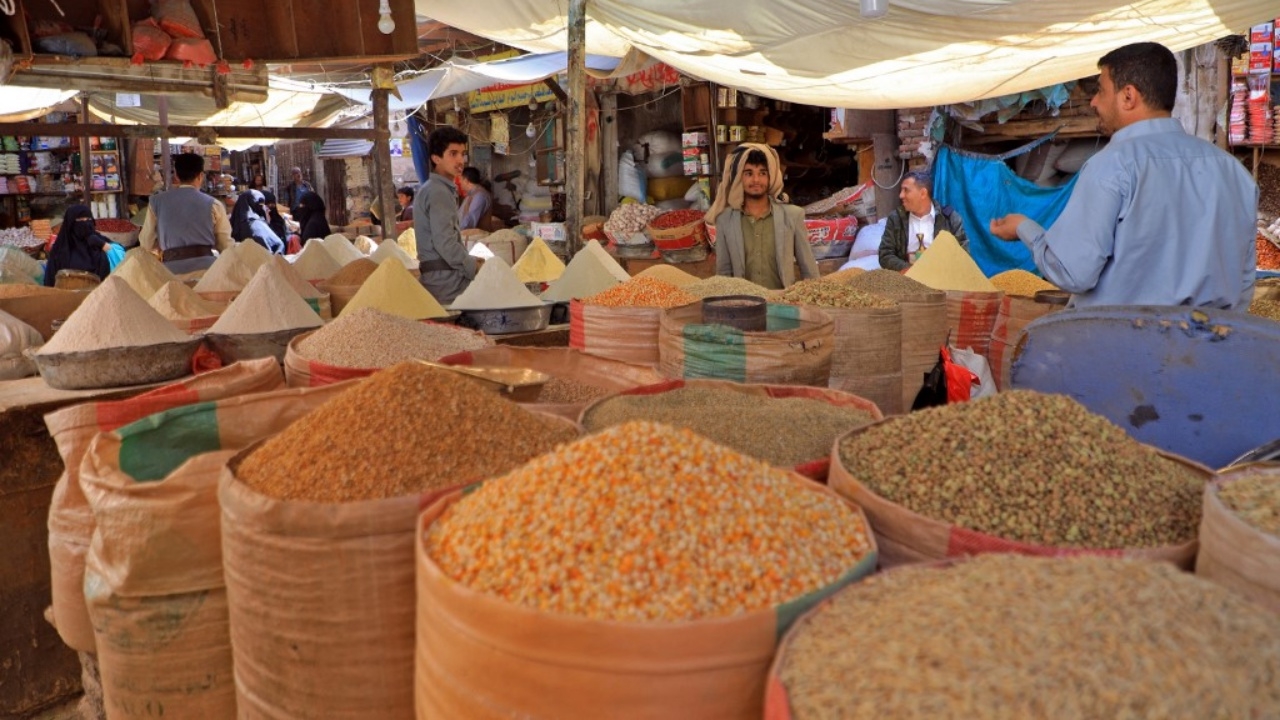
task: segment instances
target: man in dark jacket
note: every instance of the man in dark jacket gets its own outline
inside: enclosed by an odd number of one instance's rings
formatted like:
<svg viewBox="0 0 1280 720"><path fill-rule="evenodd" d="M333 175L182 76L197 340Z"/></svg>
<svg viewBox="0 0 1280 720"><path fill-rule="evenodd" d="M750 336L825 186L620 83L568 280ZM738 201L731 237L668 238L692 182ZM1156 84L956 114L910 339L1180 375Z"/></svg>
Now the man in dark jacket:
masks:
<svg viewBox="0 0 1280 720"><path fill-rule="evenodd" d="M921 253L930 246L938 233L948 230L967 252L967 238L960 215L948 207L944 209L932 200L932 177L925 171L912 171L903 178L899 195L903 205L887 218L886 225L879 249L879 259L881 267L899 272L909 267Z"/></svg>

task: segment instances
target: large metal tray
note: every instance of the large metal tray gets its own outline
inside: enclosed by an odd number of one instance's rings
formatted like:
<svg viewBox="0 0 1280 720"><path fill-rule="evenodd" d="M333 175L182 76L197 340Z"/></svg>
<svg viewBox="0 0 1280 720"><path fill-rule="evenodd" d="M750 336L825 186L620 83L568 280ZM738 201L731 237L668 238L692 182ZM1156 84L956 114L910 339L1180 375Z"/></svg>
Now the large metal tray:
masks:
<svg viewBox="0 0 1280 720"><path fill-rule="evenodd" d="M209 333L205 335L211 347L219 356L225 365L245 360L267 357L272 357L282 364L288 344L294 336L317 329L308 327L258 334L221 334Z"/></svg>
<svg viewBox="0 0 1280 720"><path fill-rule="evenodd" d="M531 332L545 329L549 323L554 303L546 303L540 306L521 308L493 310L463 310L458 321L460 326L478 330L491 335Z"/></svg>
<svg viewBox="0 0 1280 720"><path fill-rule="evenodd" d="M198 337L182 342L136 347L111 348L93 351L49 354L28 351L27 356L32 358L45 381L50 387L69 390L127 386L161 382L186 376L192 373L191 360L203 340Z"/></svg>

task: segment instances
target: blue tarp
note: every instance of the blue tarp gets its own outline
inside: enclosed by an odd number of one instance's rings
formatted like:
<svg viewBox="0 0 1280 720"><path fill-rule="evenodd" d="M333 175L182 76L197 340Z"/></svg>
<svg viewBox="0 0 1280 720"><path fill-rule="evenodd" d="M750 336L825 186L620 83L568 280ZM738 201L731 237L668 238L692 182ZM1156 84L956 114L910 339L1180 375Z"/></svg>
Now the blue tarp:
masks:
<svg viewBox="0 0 1280 720"><path fill-rule="evenodd" d="M424 128L416 116L410 115L406 119L413 163L420 183L425 183L430 173L431 164L429 160Z"/></svg>
<svg viewBox="0 0 1280 720"><path fill-rule="evenodd" d="M992 219L1011 213L1020 213L1048 228L1057 218L1070 196L1077 177L1058 187L1041 187L1019 176L1004 162L1010 157L1032 149L1041 141L999 157L956 151L946 146L941 146L933 166L934 198L943 206L949 205L961 214L968 239L970 255L988 277L1010 269L1021 269L1038 273L1029 249L1019 241L1010 242L994 237L989 231L989 224Z"/></svg>

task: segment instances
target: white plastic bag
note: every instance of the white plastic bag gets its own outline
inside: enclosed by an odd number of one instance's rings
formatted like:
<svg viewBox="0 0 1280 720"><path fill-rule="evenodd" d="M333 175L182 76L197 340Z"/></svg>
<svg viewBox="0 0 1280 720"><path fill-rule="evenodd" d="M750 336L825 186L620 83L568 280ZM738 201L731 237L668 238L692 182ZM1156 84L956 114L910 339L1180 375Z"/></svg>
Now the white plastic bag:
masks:
<svg viewBox="0 0 1280 720"><path fill-rule="evenodd" d="M647 179L644 169L638 165L631 151L624 151L621 156L618 167L619 179L619 194L623 197L630 197L641 203L646 203Z"/></svg>
<svg viewBox="0 0 1280 720"><path fill-rule="evenodd" d="M962 349L953 346L949 346L952 362L961 365L977 376L979 383L971 388L970 400L972 400L996 394L997 390L993 376L987 359L970 348Z"/></svg>
<svg viewBox="0 0 1280 720"><path fill-rule="evenodd" d="M44 343L43 338L39 332L23 321L0 310L0 380L18 379L36 374L37 369L33 361L24 352L29 349L37 349Z"/></svg>

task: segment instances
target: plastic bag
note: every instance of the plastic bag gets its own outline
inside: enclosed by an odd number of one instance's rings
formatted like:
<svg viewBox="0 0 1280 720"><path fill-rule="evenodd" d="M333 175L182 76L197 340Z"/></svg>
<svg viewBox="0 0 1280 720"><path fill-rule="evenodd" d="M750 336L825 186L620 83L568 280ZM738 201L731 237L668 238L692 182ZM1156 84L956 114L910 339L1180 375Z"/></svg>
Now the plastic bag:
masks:
<svg viewBox="0 0 1280 720"><path fill-rule="evenodd" d="M23 321L0 310L0 380L16 379L36 374L36 367L23 351L40 347L44 341L39 332Z"/></svg>
<svg viewBox="0 0 1280 720"><path fill-rule="evenodd" d="M163 59L172 42L171 36L162 29L152 17L134 24L132 31L134 50L145 60L159 60Z"/></svg>
<svg viewBox="0 0 1280 720"><path fill-rule="evenodd" d="M153 0L152 15L162 29L174 38L205 38L198 18L189 0Z"/></svg>
<svg viewBox="0 0 1280 720"><path fill-rule="evenodd" d="M201 67L215 63L218 60L210 42L205 39L175 38L170 45L165 55L166 59L188 62Z"/></svg>
<svg viewBox="0 0 1280 720"><path fill-rule="evenodd" d="M42 38L37 38L34 42L35 48L41 52L46 53L79 57L92 57L97 56L97 49L92 39L83 32L71 32Z"/></svg>
<svg viewBox="0 0 1280 720"><path fill-rule="evenodd" d="M971 349L965 349L950 347L950 359L952 363L967 370L972 377L970 384L970 393L967 399L976 399L996 394L996 385L987 359Z"/></svg>

